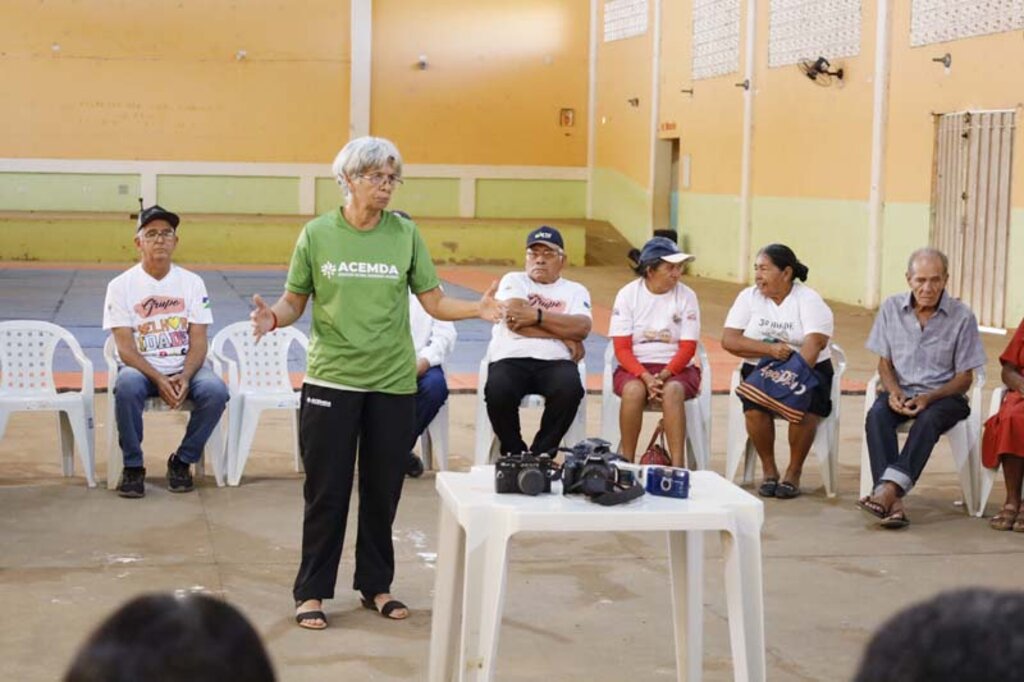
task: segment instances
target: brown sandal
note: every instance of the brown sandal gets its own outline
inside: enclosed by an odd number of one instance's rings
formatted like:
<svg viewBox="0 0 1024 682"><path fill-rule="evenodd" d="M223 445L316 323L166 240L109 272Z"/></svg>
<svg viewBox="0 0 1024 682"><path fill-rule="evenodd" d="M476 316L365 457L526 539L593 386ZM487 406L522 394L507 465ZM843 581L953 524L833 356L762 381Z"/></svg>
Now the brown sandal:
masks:
<svg viewBox="0 0 1024 682"><path fill-rule="evenodd" d="M1012 526L1012 531L1020 533L1024 533L1024 514L1018 514Z"/></svg>
<svg viewBox="0 0 1024 682"><path fill-rule="evenodd" d="M989 525L991 529L998 531L1007 531L1014 530L1019 516L1017 507L1004 507L995 515L989 521ZM1024 525L1021 530L1024 531Z"/></svg>

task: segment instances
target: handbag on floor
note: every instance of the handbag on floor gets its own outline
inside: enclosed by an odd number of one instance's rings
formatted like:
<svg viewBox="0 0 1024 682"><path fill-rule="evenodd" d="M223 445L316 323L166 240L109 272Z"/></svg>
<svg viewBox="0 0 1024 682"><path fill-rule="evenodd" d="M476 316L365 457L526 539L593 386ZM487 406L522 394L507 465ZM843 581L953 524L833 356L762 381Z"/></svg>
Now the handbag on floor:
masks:
<svg viewBox="0 0 1024 682"><path fill-rule="evenodd" d="M665 444L663 424L660 419L647 448L639 460L640 465L660 466L672 466Z"/></svg>
<svg viewBox="0 0 1024 682"><path fill-rule="evenodd" d="M736 389L737 394L750 401L765 407L792 423L799 423L803 418L811 402L812 392L819 384L813 370L799 353L794 352L785 360L777 360L770 358L763 358L756 367Z"/></svg>

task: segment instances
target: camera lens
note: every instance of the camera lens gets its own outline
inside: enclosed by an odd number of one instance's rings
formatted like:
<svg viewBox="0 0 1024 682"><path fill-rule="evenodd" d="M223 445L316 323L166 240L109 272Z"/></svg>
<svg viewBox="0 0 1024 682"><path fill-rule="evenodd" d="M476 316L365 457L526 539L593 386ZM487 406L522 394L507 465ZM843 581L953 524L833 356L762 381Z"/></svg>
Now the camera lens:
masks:
<svg viewBox="0 0 1024 682"><path fill-rule="evenodd" d="M520 471L518 475L517 480L520 491L524 494L533 496L543 492L545 481L544 475L538 468L528 468Z"/></svg>

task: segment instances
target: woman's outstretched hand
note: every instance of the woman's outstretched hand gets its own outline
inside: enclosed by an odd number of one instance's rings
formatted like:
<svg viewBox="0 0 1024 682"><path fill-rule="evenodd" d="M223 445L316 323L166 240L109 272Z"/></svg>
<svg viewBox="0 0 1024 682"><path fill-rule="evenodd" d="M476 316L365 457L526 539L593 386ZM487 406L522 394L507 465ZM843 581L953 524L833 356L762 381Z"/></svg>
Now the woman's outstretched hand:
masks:
<svg viewBox="0 0 1024 682"><path fill-rule="evenodd" d="M479 302L479 318L489 322L496 323L501 321L504 315L504 309L503 304L494 298L499 283L495 280L481 298Z"/></svg>
<svg viewBox="0 0 1024 682"><path fill-rule="evenodd" d="M270 332L274 326L274 314L271 309L262 298L259 294L254 294L252 300L254 307L250 314L250 318L253 326L253 333L257 341L264 335Z"/></svg>

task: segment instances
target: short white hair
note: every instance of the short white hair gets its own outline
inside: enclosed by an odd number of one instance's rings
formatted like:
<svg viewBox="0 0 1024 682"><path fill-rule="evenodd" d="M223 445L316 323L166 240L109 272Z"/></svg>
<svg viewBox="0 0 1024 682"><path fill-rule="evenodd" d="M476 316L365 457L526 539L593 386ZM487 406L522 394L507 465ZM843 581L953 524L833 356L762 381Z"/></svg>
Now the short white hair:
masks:
<svg viewBox="0 0 1024 682"><path fill-rule="evenodd" d="M940 261L943 271L943 275L948 275L948 257L941 251L932 247L923 247L916 250L910 254L907 263L907 276L910 277L914 275L914 266L916 261L920 259L923 260L932 259Z"/></svg>
<svg viewBox="0 0 1024 682"><path fill-rule="evenodd" d="M402 173L402 158L396 146L391 141L384 138L369 136L352 139L339 151L332 165L332 171L338 183L347 197L348 189L345 183L345 176L352 178L383 168L390 163L399 177Z"/></svg>

